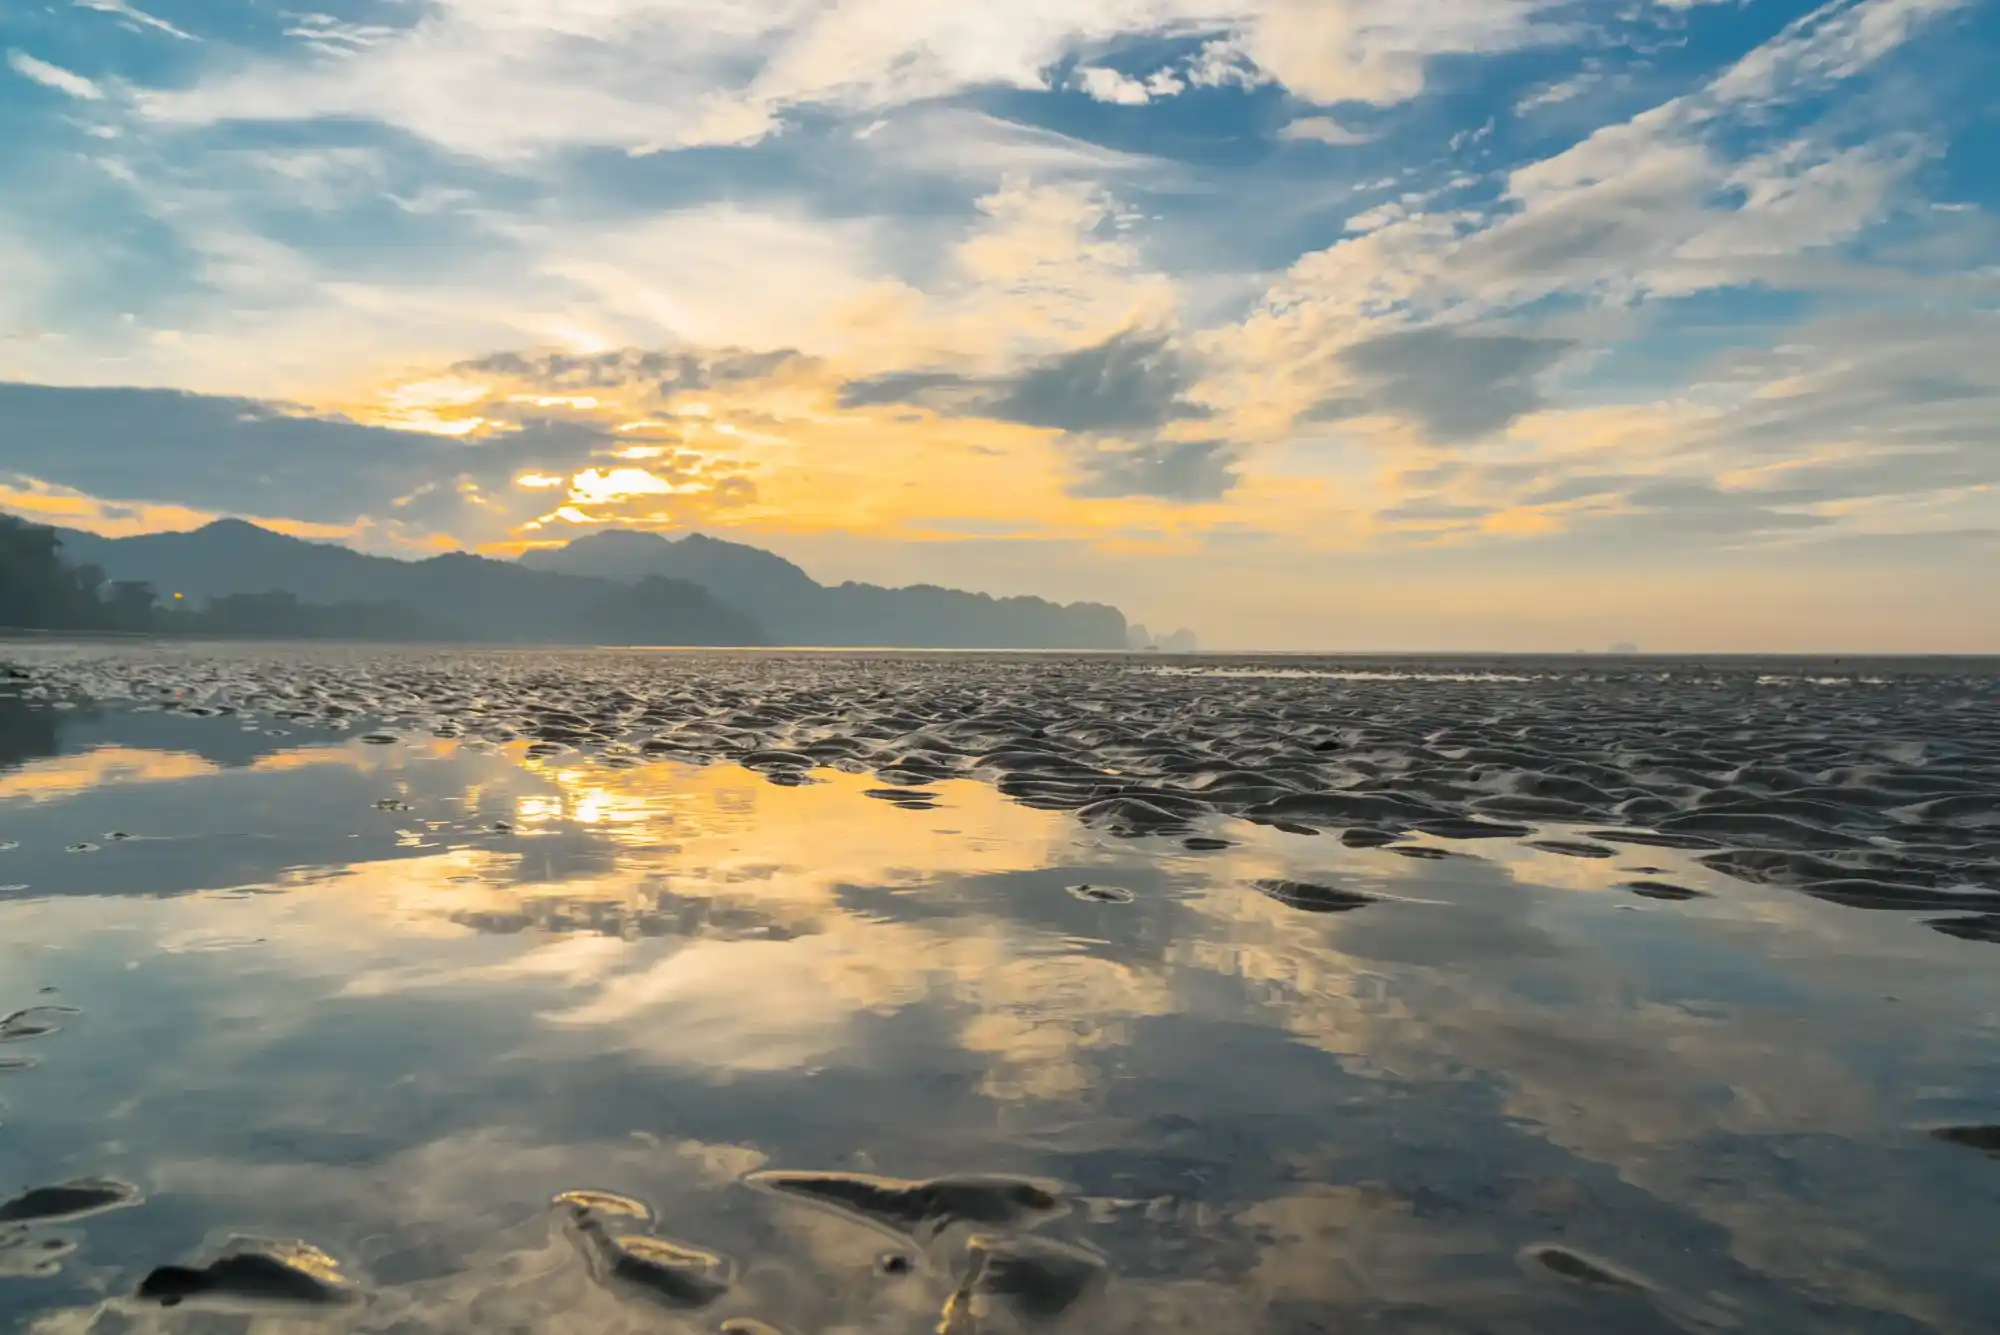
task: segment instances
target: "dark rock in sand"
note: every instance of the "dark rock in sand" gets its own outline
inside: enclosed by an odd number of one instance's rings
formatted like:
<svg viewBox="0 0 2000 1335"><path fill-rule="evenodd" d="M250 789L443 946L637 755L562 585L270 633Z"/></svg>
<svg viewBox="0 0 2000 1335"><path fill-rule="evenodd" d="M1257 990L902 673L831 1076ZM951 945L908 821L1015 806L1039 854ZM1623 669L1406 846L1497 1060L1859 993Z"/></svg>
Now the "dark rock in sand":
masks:
<svg viewBox="0 0 2000 1335"><path fill-rule="evenodd" d="M63 1017L81 1014L75 1008L59 1006L38 1006L19 1010L0 1018L0 1043L26 1040L40 1037L59 1031Z"/></svg>
<svg viewBox="0 0 2000 1335"><path fill-rule="evenodd" d="M1624 888L1637 895L1651 899L1667 901L1684 901L1709 897L1703 892L1666 882L1645 880L1625 883Z"/></svg>
<svg viewBox="0 0 2000 1335"><path fill-rule="evenodd" d="M1638 1277L1608 1262L1593 1258L1559 1244L1537 1244L1524 1249L1521 1255L1524 1263L1567 1281L1588 1287L1639 1292L1649 1291L1652 1286Z"/></svg>
<svg viewBox="0 0 2000 1335"><path fill-rule="evenodd" d="M1930 1133L1933 1138L1947 1144L1979 1151L1991 1156L2000 1157L2000 1125L1964 1125L1936 1128Z"/></svg>
<svg viewBox="0 0 2000 1335"><path fill-rule="evenodd" d="M1343 845L1354 848L1375 848L1391 844L1403 836L1398 832L1367 827L1356 827L1342 831L1341 840Z"/></svg>
<svg viewBox="0 0 2000 1335"><path fill-rule="evenodd" d="M1933 930L1962 940L2000 943L2000 912L1959 917L1931 919L1926 922Z"/></svg>
<svg viewBox="0 0 2000 1335"><path fill-rule="evenodd" d="M277 1244L231 1252L203 1267L163 1266L151 1271L140 1284L137 1297L172 1307L192 1298L209 1297L259 1303L322 1307L353 1302L358 1294L329 1256L305 1244Z"/></svg>
<svg viewBox="0 0 2000 1335"><path fill-rule="evenodd" d="M1377 897L1356 891L1346 890L1311 882L1274 878L1259 880L1253 883L1255 889L1271 898L1298 910L1315 913L1337 913L1351 911L1379 901Z"/></svg>
<svg viewBox="0 0 2000 1335"><path fill-rule="evenodd" d="M1003 1176L958 1176L921 1180L905 1180L850 1173L765 1171L752 1174L746 1181L761 1188L850 1214L901 1233L926 1238L960 1223L997 1227L1017 1227L1061 1213L1065 1205L1058 1185L1033 1179Z"/></svg>
<svg viewBox="0 0 2000 1335"><path fill-rule="evenodd" d="M76 1219L136 1204L140 1193L130 1185L110 1179L88 1178L29 1190L0 1204L0 1223L47 1222Z"/></svg>
<svg viewBox="0 0 2000 1335"><path fill-rule="evenodd" d="M1611 859L1617 856L1616 850L1602 845L1579 841L1556 839L1527 840L1527 846L1543 851L1571 857L1589 859Z"/></svg>
<svg viewBox="0 0 2000 1335"><path fill-rule="evenodd" d="M1970 891L1964 892L1925 889L1902 883L1854 877L1808 882L1798 888L1815 898L1852 907L1902 909L1962 909L1976 911L2000 911L2000 894Z"/></svg>

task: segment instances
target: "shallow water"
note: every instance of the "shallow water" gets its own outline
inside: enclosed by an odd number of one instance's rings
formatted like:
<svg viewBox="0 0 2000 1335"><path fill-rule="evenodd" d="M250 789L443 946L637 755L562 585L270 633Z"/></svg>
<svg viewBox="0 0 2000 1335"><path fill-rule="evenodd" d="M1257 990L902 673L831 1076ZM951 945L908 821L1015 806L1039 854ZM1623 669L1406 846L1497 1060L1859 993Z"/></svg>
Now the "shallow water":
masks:
<svg viewBox="0 0 2000 1335"><path fill-rule="evenodd" d="M793 655L494 654L34 647L0 698L0 1326L45 1331L1110 1332L1987 1331L2000 1304L2000 914L2000 678L1990 664L1216 663L1225 673L1134 672L1134 660Z"/></svg>

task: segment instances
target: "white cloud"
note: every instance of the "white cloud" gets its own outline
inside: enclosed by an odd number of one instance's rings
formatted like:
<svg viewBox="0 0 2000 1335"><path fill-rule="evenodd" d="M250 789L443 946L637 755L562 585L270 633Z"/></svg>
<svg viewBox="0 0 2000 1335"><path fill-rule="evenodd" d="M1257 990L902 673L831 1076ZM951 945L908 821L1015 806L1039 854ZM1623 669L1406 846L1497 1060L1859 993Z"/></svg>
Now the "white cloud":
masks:
<svg viewBox="0 0 2000 1335"><path fill-rule="evenodd" d="M190 41L197 40L194 36L171 23L139 9L123 0L72 0L76 7L112 15L178 39Z"/></svg>
<svg viewBox="0 0 2000 1335"><path fill-rule="evenodd" d="M1408 210L1399 202L1388 201L1349 217L1344 229L1351 234L1364 234L1380 230L1404 217Z"/></svg>
<svg viewBox="0 0 2000 1335"><path fill-rule="evenodd" d="M594 997L545 1017L555 1025L605 1027L623 1033L634 1054L670 1065L742 1071L779 1071L826 1059L848 1042L861 1004L827 980L829 956L839 956L843 947L820 936L782 942L695 942L645 969L621 974L604 984Z"/></svg>
<svg viewBox="0 0 2000 1335"><path fill-rule="evenodd" d="M1547 85L1517 100L1513 108L1515 116L1523 116L1541 108L1571 101L1596 87L1603 79L1596 71L1584 71L1573 77Z"/></svg>
<svg viewBox="0 0 2000 1335"><path fill-rule="evenodd" d="M880 241L871 223L834 221L785 212L715 205L624 223L510 227L538 274L569 290L580 319L599 321L609 343L653 345L682 341L708 346L823 348L837 334L840 308L860 299L881 273Z"/></svg>
<svg viewBox="0 0 2000 1335"><path fill-rule="evenodd" d="M1778 36L1756 49L1710 86L1710 95L1723 102L1762 102L1778 99L1797 100L1853 76L1904 44L1926 23L1970 5L1974 0L1834 0L1789 24Z"/></svg>
<svg viewBox="0 0 2000 1335"><path fill-rule="evenodd" d="M152 90L139 104L155 120L186 125L344 116L381 120L458 151L501 160L570 145L601 145L640 151L754 142L780 130L790 112L812 106L863 116L988 86L1046 88L1051 70L1067 57L1132 37L1213 33L1216 38L1193 64L1138 79L1096 66L1079 73L1091 95L1134 105L1194 86L1277 81L1306 101L1398 102L1421 92L1427 61L1438 55L1511 49L1549 36L1536 17L1557 0L1437 0L1419 7L1387 0L1024 0L1004 5L941 5L932 0L536 0L443 0L408 28L331 41L325 29L300 30L306 52L260 59L186 88Z"/></svg>
<svg viewBox="0 0 2000 1335"><path fill-rule="evenodd" d="M1239 38L1243 52L1262 70L1301 99L1323 104L1354 100L1384 105L1406 101L1422 91L1428 59L1437 55L1514 50L1553 36L1537 22L1546 5L1530 0L1490 0L1444 4L1374 3L1369 0L1267 0Z"/></svg>
<svg viewBox="0 0 2000 1335"><path fill-rule="evenodd" d="M96 83L86 77L38 59L20 50L9 50L8 63L17 73L33 82L79 100L96 101L102 99L103 93Z"/></svg>
<svg viewBox="0 0 2000 1335"><path fill-rule="evenodd" d="M1106 67L1083 67L1076 70L1076 81L1081 90L1096 101L1127 106L1143 106L1151 101L1152 95L1146 83Z"/></svg>
<svg viewBox="0 0 2000 1335"><path fill-rule="evenodd" d="M1571 302L1575 321L1596 321L1605 334L1583 333L1586 342L1629 337L1632 313L1648 301L1743 285L1821 293L1846 284L1866 293L1910 295L1922 278L1844 256L1842 248L1905 205L1914 172L1935 149L1918 134L1883 132L1856 146L1835 127L1808 120L1775 143L1763 130L1765 103L1746 96L1762 83L1741 73L1785 65L1856 75L1896 48L1884 34L1913 35L1911 0L1874 0L1896 23L1871 18L1864 7L1837 0L1815 19L1791 26L1709 85L1592 134L1562 153L1514 168L1496 205L1424 213L1422 192L1350 217L1346 240L1298 259L1245 323L1209 331L1201 340L1217 370L1209 385L1224 430L1250 440L1296 440L1304 413L1318 405L1340 405L1355 392L1341 361L1347 350L1410 325L1474 328L1505 322L1550 297ZM1357 419L1349 402L1340 410L1340 436L1398 448L1429 434L1420 414L1400 412ZM1839 125L1852 125L1855 103L1842 103Z"/></svg>
<svg viewBox="0 0 2000 1335"><path fill-rule="evenodd" d="M1123 151L1044 129L958 108L913 108L871 123L865 141L874 169L889 174L916 174L963 180L983 192L1011 178L1050 182L1074 179L1109 181L1142 173L1155 184L1172 181L1177 168L1170 162L1142 154Z"/></svg>
<svg viewBox="0 0 2000 1335"><path fill-rule="evenodd" d="M1315 142L1336 146L1354 146L1372 142L1373 136L1352 129L1329 117L1320 116L1295 119L1284 126L1279 132L1279 139L1292 142Z"/></svg>

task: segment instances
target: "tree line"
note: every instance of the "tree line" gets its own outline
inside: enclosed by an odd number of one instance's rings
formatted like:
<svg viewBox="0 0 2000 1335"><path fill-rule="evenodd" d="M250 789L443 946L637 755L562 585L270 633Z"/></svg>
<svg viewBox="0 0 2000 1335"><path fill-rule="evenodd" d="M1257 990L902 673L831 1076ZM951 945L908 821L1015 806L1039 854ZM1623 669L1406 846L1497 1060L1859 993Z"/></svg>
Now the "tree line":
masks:
<svg viewBox="0 0 2000 1335"><path fill-rule="evenodd" d="M167 598L149 581L109 579L99 567L65 561L59 535L51 528L0 514L0 627L56 632L109 632L201 636L321 637L351 639L425 639L434 633L420 615L395 603L310 604L287 592L233 594L190 606Z"/></svg>

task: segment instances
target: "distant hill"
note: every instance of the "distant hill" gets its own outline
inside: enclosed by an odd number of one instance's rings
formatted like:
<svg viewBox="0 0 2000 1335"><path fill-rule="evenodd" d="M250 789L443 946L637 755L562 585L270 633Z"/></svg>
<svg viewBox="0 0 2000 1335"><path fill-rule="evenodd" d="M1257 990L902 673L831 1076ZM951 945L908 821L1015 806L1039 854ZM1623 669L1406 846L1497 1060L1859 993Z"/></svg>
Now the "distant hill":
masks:
<svg viewBox="0 0 2000 1335"><path fill-rule="evenodd" d="M700 585L666 578L635 583L550 572L459 552L413 562L366 555L338 545L300 540L238 520L222 520L192 531L113 539L74 530L58 530L66 562L99 566L111 580L149 582L168 603L177 592L190 602L280 591L308 604L370 605L400 609L412 637L520 643L608 643L662 645L758 645L771 640L755 619L723 603Z"/></svg>
<svg viewBox="0 0 2000 1335"><path fill-rule="evenodd" d="M673 539L646 532L608 531L523 555L518 564L530 570L624 581L658 577L699 585L723 602L750 615L779 642L799 645L975 648L1124 649L1127 623L1116 607L1090 603L1060 604L1034 597L996 597L926 585L894 589L851 582L831 587L820 585L795 564L756 547L695 534Z"/></svg>
<svg viewBox="0 0 2000 1335"><path fill-rule="evenodd" d="M220 520L199 529L112 539L76 530L58 530L65 562L99 567L110 580L150 582L168 604L178 592L186 604L283 591L306 604L394 610L394 624L426 628L413 637L521 643L604 643L682 645L800 645L941 648L1118 649L1127 646L1127 624L1118 609L1096 603L1059 604L1035 597L1001 598L926 585L892 589L855 582L823 587L796 565L763 549L695 534L676 539L640 532L601 532L509 562L457 552L413 562L367 555L337 544L300 540L239 520Z"/></svg>

